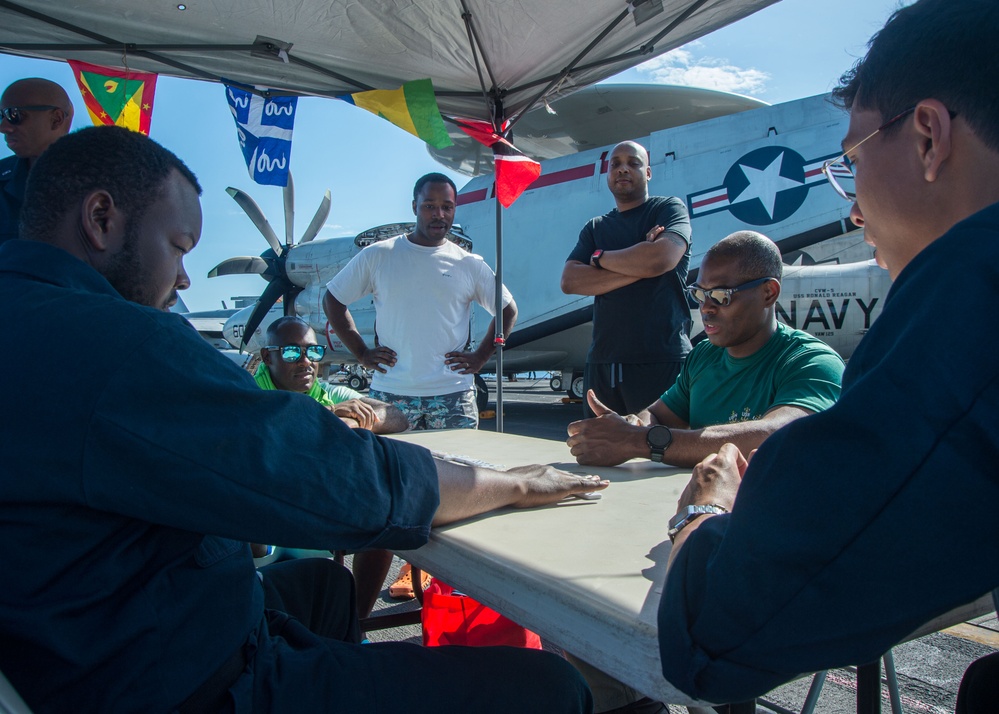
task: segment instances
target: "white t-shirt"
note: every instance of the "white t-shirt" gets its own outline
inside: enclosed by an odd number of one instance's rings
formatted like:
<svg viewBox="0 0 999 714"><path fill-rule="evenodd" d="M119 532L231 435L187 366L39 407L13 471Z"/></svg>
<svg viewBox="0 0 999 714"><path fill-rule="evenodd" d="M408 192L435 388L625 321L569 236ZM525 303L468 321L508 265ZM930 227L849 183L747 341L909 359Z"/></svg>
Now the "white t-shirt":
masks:
<svg viewBox="0 0 999 714"><path fill-rule="evenodd" d="M368 295L372 295L376 313L376 332L378 343L397 352L397 363L384 374L375 371L371 388L390 393L420 397L447 394L467 390L473 386L473 376L451 371L445 363L445 353L464 349L469 340L472 303L477 302L491 314L495 314L495 274L480 256L469 253L449 241L438 247L417 246L403 235L367 246L347 264L327 285L328 290L341 303L348 305ZM513 298L503 286L503 306L509 304Z"/></svg>

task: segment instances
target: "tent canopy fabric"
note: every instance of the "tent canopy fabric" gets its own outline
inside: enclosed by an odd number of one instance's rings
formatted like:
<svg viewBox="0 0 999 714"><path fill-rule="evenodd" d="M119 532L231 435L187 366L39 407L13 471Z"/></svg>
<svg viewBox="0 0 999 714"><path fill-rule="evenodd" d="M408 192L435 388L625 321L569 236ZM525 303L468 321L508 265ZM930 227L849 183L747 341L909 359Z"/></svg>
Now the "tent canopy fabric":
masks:
<svg viewBox="0 0 999 714"><path fill-rule="evenodd" d="M0 51L54 59L72 59L181 77L199 78L304 95L337 96L369 89L391 89L411 80L431 77L443 115L491 120L514 117L542 97L548 101L601 80L686 43L767 6L777 0L497 0L193 0L65 0L56 4L48 0L0 0Z"/></svg>

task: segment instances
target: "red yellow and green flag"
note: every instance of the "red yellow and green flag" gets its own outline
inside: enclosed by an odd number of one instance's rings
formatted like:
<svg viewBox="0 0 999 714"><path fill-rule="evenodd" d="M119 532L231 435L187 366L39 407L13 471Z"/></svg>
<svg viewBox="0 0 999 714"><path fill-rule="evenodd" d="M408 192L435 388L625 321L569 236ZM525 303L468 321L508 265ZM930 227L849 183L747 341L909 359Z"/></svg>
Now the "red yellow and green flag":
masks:
<svg viewBox="0 0 999 714"><path fill-rule="evenodd" d="M68 60L94 125L115 125L127 128L145 135L149 134L157 74L117 69L77 61Z"/></svg>
<svg viewBox="0 0 999 714"><path fill-rule="evenodd" d="M437 106L431 79L424 79L408 82L394 90L373 90L355 93L339 98L375 114L414 135L435 148L442 148L453 145Z"/></svg>

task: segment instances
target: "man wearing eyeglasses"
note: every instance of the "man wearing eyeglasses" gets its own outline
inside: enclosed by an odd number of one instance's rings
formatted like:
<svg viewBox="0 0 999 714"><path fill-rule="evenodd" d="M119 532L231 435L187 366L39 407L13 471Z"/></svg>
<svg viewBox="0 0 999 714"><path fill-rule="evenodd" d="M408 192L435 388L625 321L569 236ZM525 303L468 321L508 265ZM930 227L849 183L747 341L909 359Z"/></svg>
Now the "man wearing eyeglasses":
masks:
<svg viewBox="0 0 999 714"><path fill-rule="evenodd" d="M570 453L583 465L615 465L636 457L679 466L693 466L728 441L735 443L747 453L760 445L773 432L796 419L829 408L839 396L844 361L823 341L776 321L775 306L781 290L782 264L779 250L769 238L752 231L739 231L714 244L703 257L697 282L688 290L699 306L707 339L698 344L687 358L675 383L643 411L623 416L605 406L591 390L586 396L596 417L568 425Z"/></svg>
<svg viewBox="0 0 999 714"><path fill-rule="evenodd" d="M664 677L692 696L715 702L748 700L802 673L877 661L884 652L932 619L991 592L999 585L999 467L999 335L992 312L999 299L999 57L999 5L993 0L920 0L895 12L833 94L851 112L843 159L826 167L831 183L849 174L854 185L836 189L853 202L851 215L894 280L882 313L849 360L839 401L827 411L793 422L767 439L749 462L737 446L728 444L698 465L680 500L678 515L690 513L677 528L657 623ZM958 712L992 712L999 697L999 655L991 655L969 668L957 698ZM959 303L961 319L955 326L953 310ZM711 513L710 505L731 513Z"/></svg>
<svg viewBox="0 0 999 714"><path fill-rule="evenodd" d="M569 424L567 444L579 464L609 466L637 457L679 466L692 466L727 442L734 442L748 453L784 424L830 407L838 399L844 362L829 346L809 334L777 322L775 311L782 274L781 254L771 239L752 231L739 231L714 244L702 258L697 283L688 289L699 306L707 338L689 353L674 384L643 411L623 416L604 405L590 389L586 398L596 417ZM587 678L595 694L598 712L664 712L666 707L642 700L636 691L570 656Z"/></svg>
<svg viewBox="0 0 999 714"><path fill-rule="evenodd" d="M56 83L40 78L29 78L16 81L7 87L0 98L0 131L13 155L0 161L0 243L18 237L18 223L28 173L33 163L52 143L70 131L73 115L73 106L64 89Z"/></svg>

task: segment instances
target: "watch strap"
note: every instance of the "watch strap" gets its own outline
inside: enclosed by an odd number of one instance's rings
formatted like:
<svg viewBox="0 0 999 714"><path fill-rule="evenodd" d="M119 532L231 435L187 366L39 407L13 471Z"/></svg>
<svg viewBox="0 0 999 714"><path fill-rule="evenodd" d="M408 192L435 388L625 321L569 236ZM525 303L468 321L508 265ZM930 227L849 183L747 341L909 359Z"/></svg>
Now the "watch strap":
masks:
<svg viewBox="0 0 999 714"><path fill-rule="evenodd" d="M676 535L692 522L701 516L707 514L720 514L729 512L727 508L716 504L709 504L707 505L693 505L687 506L669 520L667 535L672 543L675 539Z"/></svg>
<svg viewBox="0 0 999 714"><path fill-rule="evenodd" d="M649 429L646 436L646 441L650 451L650 460L659 463L663 462L665 452L672 445L673 439L672 431L668 426L660 424L656 424ZM662 444L655 443L652 437L653 433L665 434L666 438Z"/></svg>

